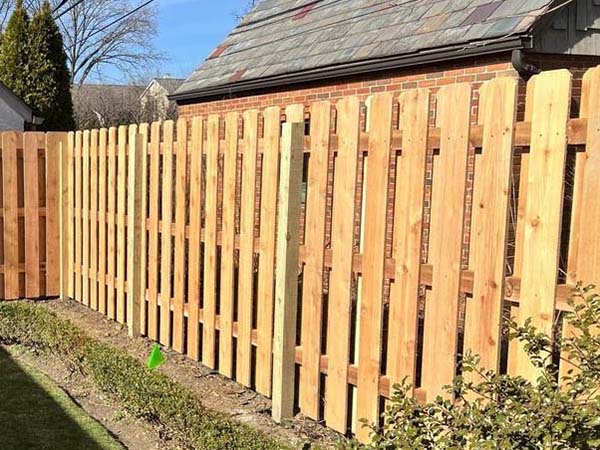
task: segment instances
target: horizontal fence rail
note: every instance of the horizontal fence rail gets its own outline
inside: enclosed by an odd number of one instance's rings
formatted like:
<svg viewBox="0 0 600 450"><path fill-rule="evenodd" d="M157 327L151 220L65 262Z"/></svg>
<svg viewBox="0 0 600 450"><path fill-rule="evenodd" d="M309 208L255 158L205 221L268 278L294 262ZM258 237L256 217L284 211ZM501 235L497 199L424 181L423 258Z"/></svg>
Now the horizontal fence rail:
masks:
<svg viewBox="0 0 600 450"><path fill-rule="evenodd" d="M279 420L292 413L294 404L303 414L343 433L352 431L364 442L369 436L357 420L378 421L383 399L391 397L394 385L408 378L421 401L449 395L444 387L452 382L461 353L479 353L484 367L533 378L537 375L521 347L507 344L506 319L513 315L521 323L529 316L540 330L551 331L577 281L593 282L600 267L600 240L597 236L599 189L597 180L600 127L600 68L593 68L584 76L579 117L571 117L571 74L564 70L545 72L528 81L524 112L519 111L518 79L500 78L483 83L476 96L470 84L449 85L434 92L423 89L373 95L364 105L355 97L303 105L293 105L143 125L70 133L62 161L64 237L62 249L63 293L128 326L131 332L160 342L275 400L273 410ZM290 263L299 269L290 278ZM296 135L302 123L306 136Z"/></svg>

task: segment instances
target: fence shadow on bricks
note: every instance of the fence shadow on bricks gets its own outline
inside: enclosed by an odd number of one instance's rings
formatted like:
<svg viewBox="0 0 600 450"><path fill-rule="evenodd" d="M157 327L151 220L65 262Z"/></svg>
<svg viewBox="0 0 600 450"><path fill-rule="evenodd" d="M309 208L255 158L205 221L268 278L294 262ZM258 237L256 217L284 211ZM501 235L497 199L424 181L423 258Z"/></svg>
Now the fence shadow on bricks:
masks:
<svg viewBox="0 0 600 450"><path fill-rule="evenodd" d="M446 86L433 94L425 89L373 95L365 106L356 98L256 110L161 123L70 133L63 155L63 293L142 334L192 358L267 396L274 395L274 411L281 420L292 412L291 401L305 415L343 433L353 430L362 441L369 436L357 423L359 417L375 422L394 385L406 377L415 384L415 394L424 400L446 394L443 387L452 381L460 355L468 349L480 354L485 367L535 377L535 371L518 346L509 348L501 330L509 314L549 332L576 281L594 282L600 269L600 239L596 228L600 218L600 67L584 76L579 117L571 117L571 73L563 70L542 73L528 81L524 121L517 121L517 79L501 78L485 82L475 98L469 84ZM4 230L7 234L7 194L4 190ZM471 121L473 101L478 108L477 124ZM11 154L4 138L3 157ZM297 272L289 269L299 260Z"/></svg>

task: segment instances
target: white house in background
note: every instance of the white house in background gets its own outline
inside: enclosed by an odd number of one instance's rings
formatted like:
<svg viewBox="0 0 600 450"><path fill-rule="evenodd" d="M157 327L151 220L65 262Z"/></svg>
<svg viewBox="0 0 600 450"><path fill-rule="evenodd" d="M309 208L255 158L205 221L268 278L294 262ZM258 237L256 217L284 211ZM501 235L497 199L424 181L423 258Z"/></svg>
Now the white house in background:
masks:
<svg viewBox="0 0 600 450"><path fill-rule="evenodd" d="M162 120L173 117L176 112L176 106L174 102L168 100L168 96L174 93L181 85L185 79L167 77L153 78L140 96L140 101L143 109L149 111L154 111L155 115L154 120Z"/></svg>
<svg viewBox="0 0 600 450"><path fill-rule="evenodd" d="M27 106L23 100L18 97L8 88L4 84L0 83L0 131L16 130L21 131L34 130L44 122L44 119L35 115L31 109Z"/></svg>

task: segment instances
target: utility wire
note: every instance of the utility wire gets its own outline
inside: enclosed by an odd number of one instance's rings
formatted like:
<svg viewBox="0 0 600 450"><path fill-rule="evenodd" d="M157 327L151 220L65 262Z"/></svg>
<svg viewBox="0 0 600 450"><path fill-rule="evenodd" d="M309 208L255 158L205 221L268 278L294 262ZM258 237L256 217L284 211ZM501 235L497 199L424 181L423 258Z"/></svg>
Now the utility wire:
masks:
<svg viewBox="0 0 600 450"><path fill-rule="evenodd" d="M57 20L69 12L82 3L83 3L84 0L77 0L76 2L71 5L65 10L55 17L55 20ZM64 0L62 4L65 4Z"/></svg>
<svg viewBox="0 0 600 450"><path fill-rule="evenodd" d="M119 17L106 25L90 34L87 38L88 39L102 32L134 14L145 7L154 2L156 0L147 0L147 1L128 12Z"/></svg>
<svg viewBox="0 0 600 450"><path fill-rule="evenodd" d="M62 0L59 4L54 7L52 11L53 15L55 13L63 6L67 3L68 3L69 0Z"/></svg>

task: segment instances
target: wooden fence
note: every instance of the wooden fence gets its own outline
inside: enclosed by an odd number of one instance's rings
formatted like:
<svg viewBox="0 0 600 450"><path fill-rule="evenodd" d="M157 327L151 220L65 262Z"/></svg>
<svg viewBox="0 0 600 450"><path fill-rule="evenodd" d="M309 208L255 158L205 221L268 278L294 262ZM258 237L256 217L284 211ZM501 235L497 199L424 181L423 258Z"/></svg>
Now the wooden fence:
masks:
<svg viewBox="0 0 600 450"><path fill-rule="evenodd" d="M13 132L1 132L0 197L0 300L12 300L22 298L56 297L59 293L59 204L60 200L59 187L59 147L61 142L66 142L67 133Z"/></svg>
<svg viewBox="0 0 600 450"><path fill-rule="evenodd" d="M600 267L600 241L596 230L600 215L600 67L585 74L579 117L571 117L571 73L562 70L543 73L529 80L524 118L518 121L517 80L505 77L486 82L475 97L469 84L446 86L434 94L425 89L374 95L368 102L368 132L363 128L362 105L356 97L341 98L335 105L327 102L279 107L146 125L70 133L63 162L64 193L63 293L141 333L275 399L273 413L278 420L290 415L296 403L303 414L343 433L352 428L363 441L368 432L356 425L360 417L376 422L384 399L390 397L393 384L407 378L415 384L415 395L425 399L446 394L443 387L453 380L459 355L468 350L478 353L485 367L532 377L536 374L519 347L507 348L501 332L508 310L521 321L530 316L540 329L549 331L576 280L594 281ZM471 123L474 101L478 109L478 123ZM574 173L572 187L565 189L568 173ZM299 136L306 122L307 136ZM282 118L293 125L282 128ZM512 208L517 220L508 220Z"/></svg>

